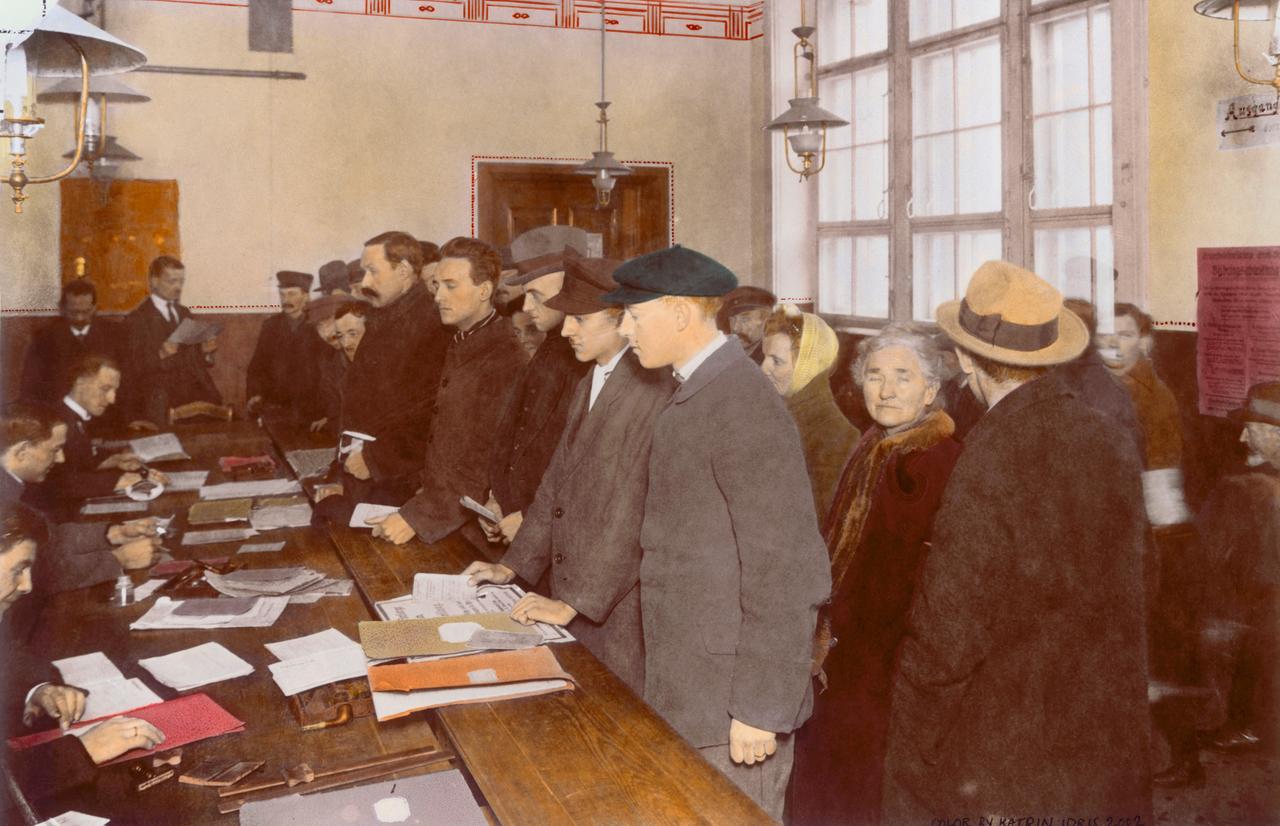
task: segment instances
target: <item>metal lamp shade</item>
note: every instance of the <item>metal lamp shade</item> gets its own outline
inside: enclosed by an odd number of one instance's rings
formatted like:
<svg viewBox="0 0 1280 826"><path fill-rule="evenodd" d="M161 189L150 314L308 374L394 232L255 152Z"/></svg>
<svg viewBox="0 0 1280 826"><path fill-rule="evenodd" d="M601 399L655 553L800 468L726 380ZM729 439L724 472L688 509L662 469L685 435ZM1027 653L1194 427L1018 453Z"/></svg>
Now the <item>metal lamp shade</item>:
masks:
<svg viewBox="0 0 1280 826"><path fill-rule="evenodd" d="M105 97L108 102L117 103L129 102L133 103L150 101L149 97L113 76L93 76L90 81L90 94L96 98ZM58 82L37 94L37 101L42 103L55 102L79 102L81 87L79 78L67 78Z"/></svg>
<svg viewBox="0 0 1280 826"><path fill-rule="evenodd" d="M817 97L791 98L789 109L769 123L764 129L776 131L792 128L808 127L814 129L825 127L832 128L848 125L848 121L820 107Z"/></svg>
<svg viewBox="0 0 1280 826"><path fill-rule="evenodd" d="M107 135L104 140L101 151L98 155L98 160L107 160L115 162L135 161L142 160L142 158L121 145L114 136ZM62 156L67 159L74 158L74 151L69 151Z"/></svg>
<svg viewBox="0 0 1280 826"><path fill-rule="evenodd" d="M1240 0L1240 19L1244 21L1266 21L1274 18L1279 0ZM1194 7L1195 12L1208 17L1229 20L1233 19L1234 0L1199 0Z"/></svg>
<svg viewBox="0 0 1280 826"><path fill-rule="evenodd" d="M145 64L146 56L142 51L124 42L57 5L49 3L47 15L26 40L21 43L36 76L78 78L81 72L80 55L63 37L70 36L85 53L92 75L113 74L129 71Z"/></svg>
<svg viewBox="0 0 1280 826"><path fill-rule="evenodd" d="M612 177L618 177L631 174L632 170L619 162L614 157L613 151L593 151L593 158L575 169L576 174L591 175L596 176L602 171Z"/></svg>

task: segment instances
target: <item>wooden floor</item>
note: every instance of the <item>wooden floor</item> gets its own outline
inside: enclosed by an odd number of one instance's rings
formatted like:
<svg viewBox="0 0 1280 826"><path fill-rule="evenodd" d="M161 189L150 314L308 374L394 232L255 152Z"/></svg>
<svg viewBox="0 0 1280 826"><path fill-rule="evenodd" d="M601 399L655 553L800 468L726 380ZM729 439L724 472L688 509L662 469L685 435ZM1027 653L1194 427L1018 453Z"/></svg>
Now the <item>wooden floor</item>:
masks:
<svg viewBox="0 0 1280 826"><path fill-rule="evenodd" d="M430 547L416 540L400 548L346 528L275 530L254 541L288 541L283 552L245 555L248 566L306 565L326 574L354 578L357 587L351 598L327 597L314 604L289 606L275 626L265 629L130 632L127 625L151 607L152 600L122 609L109 604L110 585L56 596L45 609L34 645L49 660L101 650L129 677L140 676L165 699L177 696L136 665L139 658L169 653L213 640L255 666L255 674L200 688L247 725L246 731L194 744L183 750L186 767L211 756L267 762L257 780L270 779L303 760L317 770L408 752L427 752L461 767L493 819L504 824L649 823L769 823L767 816L708 764L656 714L577 642L551 648L578 685L576 691L499 702L453 707L380 724L368 716L324 731L303 732L266 667L274 659L262 644L334 627L357 640L356 624L373 616L372 603L409 593L415 572L457 573L479 553L457 536ZM170 781L137 794L127 788L124 765L100 770L97 785L37 807L43 818L73 809L111 818L113 823L192 824L235 822L235 813L220 813L215 791ZM164 467L175 469L213 469L209 483L221 481L215 463L219 456L274 453L280 463L283 450L317 445L312 435L273 426L269 433L248 422L178 429L192 461ZM176 515L175 528L181 529L194 493L166 495L150 504L153 515ZM237 548L236 544L170 548L177 558L226 556Z"/></svg>

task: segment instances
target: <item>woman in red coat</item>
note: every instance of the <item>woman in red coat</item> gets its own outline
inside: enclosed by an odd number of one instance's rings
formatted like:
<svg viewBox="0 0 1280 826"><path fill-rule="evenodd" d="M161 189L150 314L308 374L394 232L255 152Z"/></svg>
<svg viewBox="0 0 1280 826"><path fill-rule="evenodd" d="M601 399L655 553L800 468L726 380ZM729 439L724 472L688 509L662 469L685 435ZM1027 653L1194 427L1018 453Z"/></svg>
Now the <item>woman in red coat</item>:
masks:
<svg viewBox="0 0 1280 826"><path fill-rule="evenodd" d="M815 643L815 673L819 682L814 712L798 738L791 811L793 824L879 824L883 764L892 675L918 573L928 546L934 515L961 446L953 437L954 423L939 407L938 391L947 377L947 365L932 337L917 325L895 323L861 344L853 372L875 425L864 432L843 472L823 530L832 558L832 597Z"/></svg>

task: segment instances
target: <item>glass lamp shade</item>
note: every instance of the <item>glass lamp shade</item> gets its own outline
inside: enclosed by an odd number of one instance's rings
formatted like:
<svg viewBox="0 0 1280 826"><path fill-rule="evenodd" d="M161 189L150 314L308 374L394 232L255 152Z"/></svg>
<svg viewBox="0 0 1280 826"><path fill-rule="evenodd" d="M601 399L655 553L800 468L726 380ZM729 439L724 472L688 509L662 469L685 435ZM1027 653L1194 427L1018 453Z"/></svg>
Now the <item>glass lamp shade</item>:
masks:
<svg viewBox="0 0 1280 826"><path fill-rule="evenodd" d="M804 156L818 153L821 149L823 138L822 132L804 125L799 132L788 136L788 141L793 151L798 155Z"/></svg>

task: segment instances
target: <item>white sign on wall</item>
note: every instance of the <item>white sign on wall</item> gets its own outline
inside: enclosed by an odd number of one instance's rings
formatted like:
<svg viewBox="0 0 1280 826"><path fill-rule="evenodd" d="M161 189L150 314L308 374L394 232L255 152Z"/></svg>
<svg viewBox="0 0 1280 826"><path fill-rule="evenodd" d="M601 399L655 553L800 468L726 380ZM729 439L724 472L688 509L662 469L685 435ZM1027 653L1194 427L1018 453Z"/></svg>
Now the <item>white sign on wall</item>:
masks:
<svg viewBox="0 0 1280 826"><path fill-rule="evenodd" d="M1217 112L1217 130L1220 136L1219 150L1233 150L1280 143L1280 97L1272 93L1240 96L1219 101Z"/></svg>

